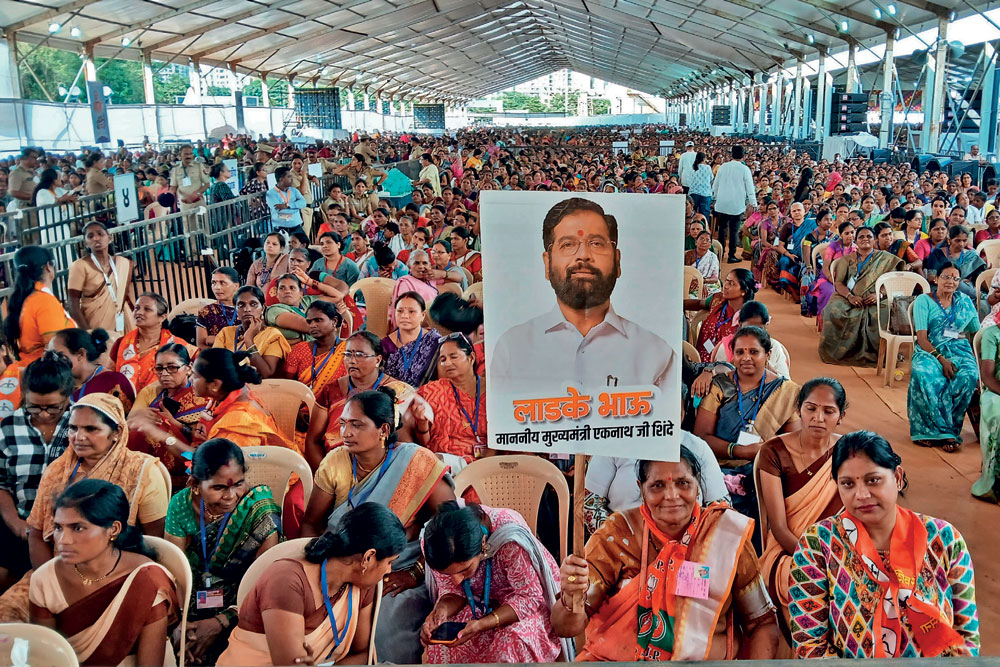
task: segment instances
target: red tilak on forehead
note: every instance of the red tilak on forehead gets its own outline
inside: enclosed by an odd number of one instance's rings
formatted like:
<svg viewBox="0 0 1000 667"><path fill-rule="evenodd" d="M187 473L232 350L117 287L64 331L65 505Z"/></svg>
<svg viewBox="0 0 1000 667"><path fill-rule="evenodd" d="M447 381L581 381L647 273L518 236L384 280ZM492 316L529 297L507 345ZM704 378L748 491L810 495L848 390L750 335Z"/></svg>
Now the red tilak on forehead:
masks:
<svg viewBox="0 0 1000 667"><path fill-rule="evenodd" d="M232 478L228 478L230 479L227 479L227 485L228 487L232 487L235 486L236 482Z"/></svg>
<svg viewBox="0 0 1000 667"><path fill-rule="evenodd" d="M584 234L585 233L581 230L578 230L577 234L582 237Z"/></svg>
<svg viewBox="0 0 1000 667"><path fill-rule="evenodd" d="M672 483L673 482L673 478L672 475L668 475L668 482Z"/></svg>

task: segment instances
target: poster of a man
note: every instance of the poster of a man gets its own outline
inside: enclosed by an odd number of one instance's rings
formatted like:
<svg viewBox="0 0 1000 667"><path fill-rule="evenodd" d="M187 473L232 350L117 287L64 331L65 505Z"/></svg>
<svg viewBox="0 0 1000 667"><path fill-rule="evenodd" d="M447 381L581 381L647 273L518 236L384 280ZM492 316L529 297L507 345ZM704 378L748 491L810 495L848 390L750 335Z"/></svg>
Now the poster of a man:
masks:
<svg viewBox="0 0 1000 667"><path fill-rule="evenodd" d="M486 302L487 399L491 420L491 446L500 450L606 454L613 441L628 439L635 456L644 450L649 458L670 459L678 431L681 333L683 198L660 195L639 198L613 194L571 196L561 193L487 192L482 203L484 246L499 254L484 257L485 290L492 295ZM533 243L538 251L525 252L525 241Z"/></svg>

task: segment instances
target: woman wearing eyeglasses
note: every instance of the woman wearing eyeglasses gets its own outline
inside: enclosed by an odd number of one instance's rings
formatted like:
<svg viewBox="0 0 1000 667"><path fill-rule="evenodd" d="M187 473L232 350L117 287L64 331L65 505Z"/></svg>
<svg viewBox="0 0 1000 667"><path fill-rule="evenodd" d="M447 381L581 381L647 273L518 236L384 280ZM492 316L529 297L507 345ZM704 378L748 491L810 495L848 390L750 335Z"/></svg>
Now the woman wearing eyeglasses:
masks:
<svg viewBox="0 0 1000 667"><path fill-rule="evenodd" d="M191 360L187 349L184 345L173 343L164 346L158 350L153 368L158 380L140 391L129 414L130 421L140 418L155 424L175 437L188 441L193 438L193 429L200 421L210 402L209 398L200 396L194 390L191 380ZM186 485L188 476L184 459L172 448L134 427L130 424L128 449L157 456L171 474L173 489L179 489Z"/></svg>
<svg viewBox="0 0 1000 667"><path fill-rule="evenodd" d="M343 355L346 374L328 382L316 396L316 402L311 414L306 442L306 459L314 469L319 465L326 453L344 443L341 425L341 415L349 398L358 392L374 390L384 387L392 387L396 398L396 411L399 416L404 413L415 391L413 387L388 375L386 371L386 358L381 341L375 334L367 331L357 332L347 339Z"/></svg>
<svg viewBox="0 0 1000 667"><path fill-rule="evenodd" d="M468 288L467 278L461 267L452 260L452 245L446 238L435 241L430 251L432 263L429 283L438 288L449 283L456 283L463 291Z"/></svg>
<svg viewBox="0 0 1000 667"><path fill-rule="evenodd" d="M413 434L416 442L442 455L446 463L452 466L452 471L455 475L467 464L478 458L492 454L487 445L486 389L484 379L476 374L476 355L472 344L463 333L453 333L443 339L438 354L437 367L438 379L420 387L417 394L424 400L415 400L411 409L413 420Z"/></svg>

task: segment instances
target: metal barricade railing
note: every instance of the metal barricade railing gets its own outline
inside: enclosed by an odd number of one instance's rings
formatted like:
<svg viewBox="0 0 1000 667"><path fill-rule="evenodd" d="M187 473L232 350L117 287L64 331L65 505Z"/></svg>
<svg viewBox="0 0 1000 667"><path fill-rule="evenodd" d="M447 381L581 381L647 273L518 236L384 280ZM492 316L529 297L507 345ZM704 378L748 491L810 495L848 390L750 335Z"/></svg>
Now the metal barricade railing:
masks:
<svg viewBox="0 0 1000 667"><path fill-rule="evenodd" d="M262 237L271 227L267 206L259 206L265 193L257 193L163 217L139 220L121 225L115 224L113 207L109 212L110 233L116 254L130 259L134 265L132 285L133 297L148 291L162 295L171 306L189 298L209 296L210 292L210 272L216 266L232 266L236 253L249 238ZM66 301L69 266L85 254L84 237L75 230L71 222L65 220L59 225L49 225L27 231L26 236L39 235L39 244L50 249L54 254L56 273L52 291L62 300ZM9 296L13 284L6 278L14 275L13 258L22 243L12 240L5 242L0 258L0 299ZM34 210L24 210L22 220L30 215L42 218L50 215L55 207L42 207ZM48 233L48 238L41 238L42 233Z"/></svg>

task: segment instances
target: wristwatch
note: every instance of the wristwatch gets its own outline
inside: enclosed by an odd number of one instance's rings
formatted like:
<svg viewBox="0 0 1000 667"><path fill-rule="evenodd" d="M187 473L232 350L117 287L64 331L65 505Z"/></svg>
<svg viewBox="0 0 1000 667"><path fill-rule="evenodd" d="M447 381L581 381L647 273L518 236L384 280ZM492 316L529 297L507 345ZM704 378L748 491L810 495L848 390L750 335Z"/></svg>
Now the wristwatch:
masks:
<svg viewBox="0 0 1000 667"><path fill-rule="evenodd" d="M164 440L164 444L169 448L174 448L179 442L177 437L171 435Z"/></svg>

